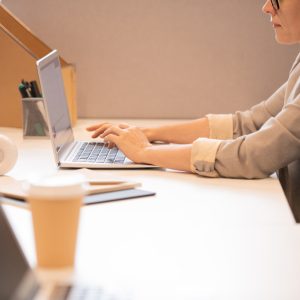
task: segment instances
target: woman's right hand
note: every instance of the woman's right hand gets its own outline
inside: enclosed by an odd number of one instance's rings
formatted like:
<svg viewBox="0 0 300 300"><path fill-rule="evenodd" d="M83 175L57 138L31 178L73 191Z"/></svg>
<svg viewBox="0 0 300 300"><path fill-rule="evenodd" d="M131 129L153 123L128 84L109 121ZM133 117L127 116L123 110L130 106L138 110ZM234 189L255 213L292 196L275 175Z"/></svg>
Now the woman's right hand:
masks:
<svg viewBox="0 0 300 300"><path fill-rule="evenodd" d="M98 137L108 129L112 127L118 127L121 129L125 129L129 127L130 126L126 123L115 124L107 122L103 122L103 123L96 124L88 127L85 129L88 131L93 131L92 138L96 138Z"/></svg>
<svg viewBox="0 0 300 300"><path fill-rule="evenodd" d="M112 127L118 127L121 129L125 129L129 127L130 127L130 125L126 123L123 123L115 124L107 122L102 122L104 123L100 123L87 127L86 130L89 131L93 131L92 138L96 138L98 137L108 129ZM150 143L156 141L154 137L155 129L156 128L146 127L139 127L140 130L144 133Z"/></svg>

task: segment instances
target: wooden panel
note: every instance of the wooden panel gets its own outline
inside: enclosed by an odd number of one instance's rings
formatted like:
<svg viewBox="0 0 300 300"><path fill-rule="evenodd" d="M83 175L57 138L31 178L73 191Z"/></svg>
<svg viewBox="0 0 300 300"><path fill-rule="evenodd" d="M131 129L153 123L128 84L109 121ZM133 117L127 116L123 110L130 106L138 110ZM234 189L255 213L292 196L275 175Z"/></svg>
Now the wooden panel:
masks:
<svg viewBox="0 0 300 300"><path fill-rule="evenodd" d="M0 5L0 18L2 29L15 38L28 49L29 53L37 59L41 58L50 52L51 52L51 48L33 34L30 29L8 10L2 5ZM63 66L67 64L65 60L61 59L61 63Z"/></svg>
<svg viewBox="0 0 300 300"><path fill-rule="evenodd" d="M22 78L29 80L37 80L38 77L34 59L27 54L23 49L19 47L6 35L0 30L0 43L1 47L0 64L1 69L0 76L0 101L1 105L0 114L0 126L15 127L22 127L22 118L21 97L18 90L18 86Z"/></svg>
<svg viewBox="0 0 300 300"><path fill-rule="evenodd" d="M0 126L13 127L22 127L22 112L21 97L18 90L18 85L23 78L28 81L35 80L39 83L36 67L36 58L40 58L50 52L51 48L49 47L30 32L30 30L0 5L0 71L0 102L1 106L0 113ZM63 59L61 59L63 79L71 118L73 126L77 119L76 97L75 74L75 70L74 66L69 64Z"/></svg>

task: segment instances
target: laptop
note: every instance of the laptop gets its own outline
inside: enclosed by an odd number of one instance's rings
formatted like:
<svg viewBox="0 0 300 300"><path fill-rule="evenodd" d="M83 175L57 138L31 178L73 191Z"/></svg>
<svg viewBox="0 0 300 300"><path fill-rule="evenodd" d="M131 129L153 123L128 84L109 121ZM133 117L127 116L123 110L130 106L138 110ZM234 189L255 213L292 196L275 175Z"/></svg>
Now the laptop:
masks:
<svg viewBox="0 0 300 300"><path fill-rule="evenodd" d="M68 107L64 89L64 86L58 52L56 49L36 62L43 96L45 109L48 121L49 133L53 148L56 163L59 167L66 168L119 168L158 168L156 166L145 164L137 164L128 159L117 147L110 149L103 142L79 141L75 141L69 115Z"/></svg>
<svg viewBox="0 0 300 300"><path fill-rule="evenodd" d="M78 282L76 283L58 281L52 282L45 282L45 280L41 283L27 261L14 232L10 224L2 206L0 204L0 239L1 243L0 252L0 300L86 300L95 300L128 299L128 295L122 295L118 291L118 295L101 287L84 285Z"/></svg>

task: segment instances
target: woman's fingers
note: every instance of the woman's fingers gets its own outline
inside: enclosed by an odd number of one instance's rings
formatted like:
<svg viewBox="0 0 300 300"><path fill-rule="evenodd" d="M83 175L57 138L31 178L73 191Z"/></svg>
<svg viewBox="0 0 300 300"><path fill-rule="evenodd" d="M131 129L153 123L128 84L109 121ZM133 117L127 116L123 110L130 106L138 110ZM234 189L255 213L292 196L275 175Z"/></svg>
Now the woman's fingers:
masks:
<svg viewBox="0 0 300 300"><path fill-rule="evenodd" d="M117 125L114 125L110 123L101 123L97 124L90 126L85 129L88 131L94 131L93 135L92 133L92 138L96 138L100 136L107 130L110 128L116 128L125 129L129 127L129 125L125 123L121 123Z"/></svg>
<svg viewBox="0 0 300 300"><path fill-rule="evenodd" d="M121 135L124 129L119 128L121 127L116 126L112 126L108 128L100 135L101 138L105 138L108 135L112 134L117 135Z"/></svg>
<svg viewBox="0 0 300 300"><path fill-rule="evenodd" d="M114 126L107 129L101 136L104 140L104 141L109 147L113 144L115 144L127 157L133 161L137 162L141 161L141 154L147 147L151 146L147 138L143 132L139 128L135 127L130 127L122 130L119 126Z"/></svg>
<svg viewBox="0 0 300 300"><path fill-rule="evenodd" d="M108 148L118 147L115 141L115 137L119 137L123 132L124 134L124 129L130 128L129 127L129 125L124 123L118 125L109 127L102 135L101 133L101 138L103 138Z"/></svg>
<svg viewBox="0 0 300 300"><path fill-rule="evenodd" d="M117 126L119 126L119 128L124 129L128 128L131 126L129 124L125 123L121 123Z"/></svg>
<svg viewBox="0 0 300 300"><path fill-rule="evenodd" d="M104 124L101 126L97 129L96 129L92 135L93 138L95 138L99 136L103 133L109 128L113 126L112 124Z"/></svg>
<svg viewBox="0 0 300 300"><path fill-rule="evenodd" d="M104 122L102 123L96 124L86 127L86 130L89 131L93 131L98 129L104 126L106 127L113 126L118 126L123 129L128 128L129 126L129 124L125 123L121 123L117 125L113 125L112 123Z"/></svg>
<svg viewBox="0 0 300 300"><path fill-rule="evenodd" d="M108 147L111 148L113 148L109 145L117 145L117 141L119 137L117 135L113 134L109 134L104 137L104 142L107 143Z"/></svg>
<svg viewBox="0 0 300 300"><path fill-rule="evenodd" d="M106 142L105 140L105 146L110 149L111 149L117 146L116 145L116 144L112 142L107 140Z"/></svg>
<svg viewBox="0 0 300 300"><path fill-rule="evenodd" d="M109 124L104 122L102 123L100 123L89 126L85 129L88 131L92 131L96 130L102 126L106 124Z"/></svg>
<svg viewBox="0 0 300 300"><path fill-rule="evenodd" d="M99 126L100 125L95 125L87 127L86 128L87 131L92 131L96 130Z"/></svg>

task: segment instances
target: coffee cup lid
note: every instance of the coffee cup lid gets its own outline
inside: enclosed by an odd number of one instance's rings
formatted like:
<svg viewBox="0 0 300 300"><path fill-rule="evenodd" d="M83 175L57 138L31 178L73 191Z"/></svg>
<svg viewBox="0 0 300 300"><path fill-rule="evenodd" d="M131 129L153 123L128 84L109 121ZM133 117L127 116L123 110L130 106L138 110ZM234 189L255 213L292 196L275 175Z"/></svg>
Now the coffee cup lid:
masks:
<svg viewBox="0 0 300 300"><path fill-rule="evenodd" d="M28 195L47 195L52 196L56 195L63 196L69 196L81 194L84 194L86 190L85 185L87 185L87 178L83 175L79 173L73 173L71 174L61 174L49 175L40 177L30 178L25 184L24 188Z"/></svg>

